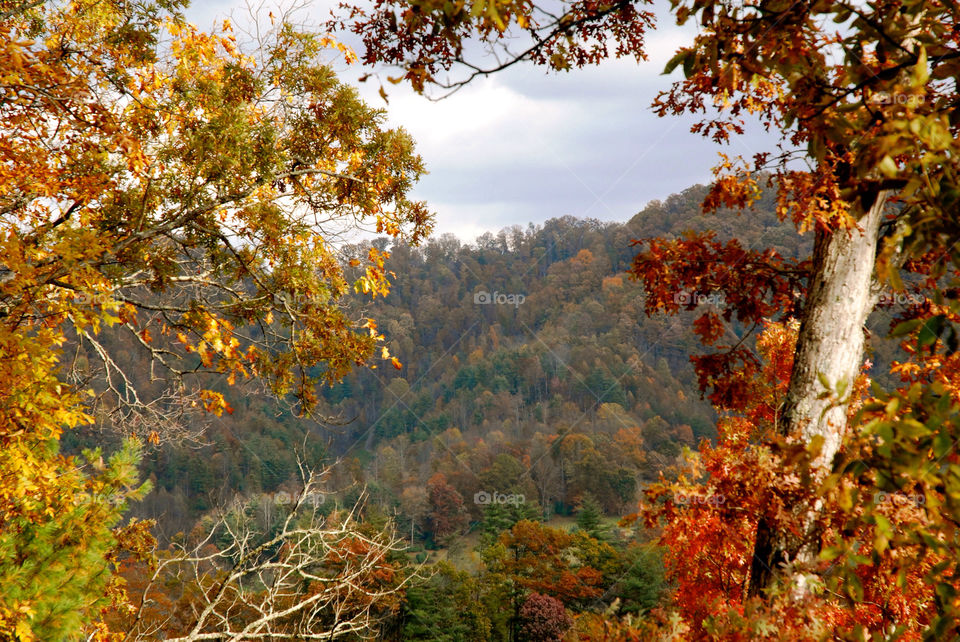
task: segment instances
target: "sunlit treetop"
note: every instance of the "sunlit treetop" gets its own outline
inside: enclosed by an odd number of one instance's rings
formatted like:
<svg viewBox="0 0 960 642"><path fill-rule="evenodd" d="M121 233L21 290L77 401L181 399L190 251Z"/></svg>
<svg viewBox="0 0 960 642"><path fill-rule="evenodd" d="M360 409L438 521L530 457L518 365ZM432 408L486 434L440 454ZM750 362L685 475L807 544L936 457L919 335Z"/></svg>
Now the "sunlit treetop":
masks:
<svg viewBox="0 0 960 642"><path fill-rule="evenodd" d="M417 244L433 224L425 207L406 195L425 169L406 132L384 128L384 113L362 104L355 90L340 83L327 64L339 46L328 37L302 31L281 17L265 19L257 39L238 40L227 21L218 33L203 33L181 20L175 3L78 1L69 4L3 3L0 24L0 328L3 353L15 353L30 332L53 332L50 347L71 335L99 363L108 410L131 426L158 426L198 407L219 413L228 407L219 393L198 388L192 374L219 373L230 383L247 378L263 381L280 398L292 396L301 411L313 410L317 383L337 381L354 365L391 356L376 345L381 339L375 322L349 303L353 298L387 293L386 251L344 254L344 233L361 228ZM127 330L154 363L150 377L168 382L162 400L143 394L97 333L104 324ZM72 368L67 381L87 385L91 373Z"/></svg>

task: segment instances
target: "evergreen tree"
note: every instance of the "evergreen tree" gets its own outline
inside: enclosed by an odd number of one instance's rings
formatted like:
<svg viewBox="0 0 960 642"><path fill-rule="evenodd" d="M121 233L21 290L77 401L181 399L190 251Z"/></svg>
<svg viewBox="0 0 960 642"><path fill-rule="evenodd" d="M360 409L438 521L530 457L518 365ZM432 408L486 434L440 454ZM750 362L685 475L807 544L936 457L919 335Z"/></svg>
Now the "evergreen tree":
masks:
<svg viewBox="0 0 960 642"><path fill-rule="evenodd" d="M592 537L599 540L605 539L608 534L608 530L603 523L603 512L601 506L591 494L585 493L581 502L580 508L576 516L576 522L579 529L585 532Z"/></svg>
<svg viewBox="0 0 960 642"><path fill-rule="evenodd" d="M124 545L125 534L136 538L135 532L150 524L145 522L133 522L122 529L114 530L126 509L128 499L139 499L149 489L148 484L136 488L141 447L133 438L105 462L99 450L85 452L86 467L93 472L88 475L56 453L56 441L38 445L37 450L44 453L38 459L56 479L57 493L15 498L8 487L0 488L0 493L9 498L0 533L0 638L21 640L64 640L76 635L80 628L91 621L116 597L120 587L113 575L113 554Z"/></svg>
<svg viewBox="0 0 960 642"><path fill-rule="evenodd" d="M463 642L489 640L490 624L483 607L477 599L478 588L476 580L468 572L458 570L449 562L440 562L436 567L436 573L426 582L414 585L408 590L404 610L403 640L427 640L441 642Z"/></svg>
<svg viewBox="0 0 960 642"><path fill-rule="evenodd" d="M539 521L542 515L539 506L532 502L517 502L513 503L497 503L488 505L484 508L481 529L483 537L489 544L503 532L509 530L516 524L522 520Z"/></svg>
<svg viewBox="0 0 960 642"><path fill-rule="evenodd" d="M626 568L621 578L611 592L612 596L620 600L620 613L642 614L657 606L667 587L662 554L655 548L648 546L633 546L623 553L623 561Z"/></svg>

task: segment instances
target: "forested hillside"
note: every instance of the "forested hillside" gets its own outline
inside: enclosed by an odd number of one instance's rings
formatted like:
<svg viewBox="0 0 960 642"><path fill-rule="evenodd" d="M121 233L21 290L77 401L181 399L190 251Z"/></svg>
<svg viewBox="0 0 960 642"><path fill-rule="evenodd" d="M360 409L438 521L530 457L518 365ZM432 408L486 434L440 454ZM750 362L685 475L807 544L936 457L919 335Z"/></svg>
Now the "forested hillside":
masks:
<svg viewBox="0 0 960 642"><path fill-rule="evenodd" d="M164 537L187 530L200 515L234 497L278 492L296 479L298 452L314 465L337 463L329 489L349 502L365 487L380 510L393 516L418 541L436 542L437 533L429 518L425 495L428 480L438 471L468 500L477 492L522 493L544 515L570 515L588 494L611 516L631 511L640 489L675 459L682 449L716 437L716 413L700 395L689 357L700 350L689 324L695 310L719 302L715 293L677 292L678 298L692 311L674 318L645 315L643 289L626 272L635 253L631 240L655 237L677 238L689 231L718 230L718 240L739 239L746 248L772 245L786 256L800 256L809 242L776 218L770 198L762 199L751 212L704 216L699 208L708 188L697 186L648 206L625 224L562 217L540 226L513 227L466 244L447 234L415 248L379 240L371 244L390 253L392 293L371 303L367 312L379 321L389 351L403 366L359 369L323 391L318 412L329 421L317 422L278 410L275 400L254 389L220 387L233 411L220 417L196 417L196 427L206 426L195 444L156 446L149 451L142 467L154 484L154 492L132 509L138 516L156 519ZM69 435L67 444L110 439L108 419L89 430ZM148 373L148 354L128 340L120 349L122 357L142 364L133 372ZM882 331L890 313L878 310L870 325ZM882 363L889 362L893 345L877 342ZM483 507L467 502L470 520L482 520ZM366 253L366 245L344 248L352 256Z"/></svg>
<svg viewBox="0 0 960 642"><path fill-rule="evenodd" d="M376 299L366 311L379 322L388 349L403 365L357 370L323 392L318 413L331 419L324 424L277 412L275 401L253 390L222 388L233 413L196 419L211 425L196 444L156 446L148 452L143 468L154 483L154 492L132 510L137 514L158 519L163 534L186 530L200 514L238 494L275 493L296 476L296 451L306 452L312 463L341 461L331 488L368 488L380 510L397 516L407 533L412 518L416 534L432 541L435 535L422 504L424 490L433 473L442 472L464 498L480 491L521 492L547 514L571 514L588 493L612 516L631 510L639 488L679 454L681 448L715 436L715 412L700 397L688 358L696 345L687 320L644 315L641 288L625 273L633 256L632 239L703 229L710 222L698 212L706 187L694 187L663 202L652 203L625 225L558 217L541 226L514 227L467 244L451 236L432 239L417 249L376 240L373 244L391 253L387 266L395 275L390 296ZM730 212L710 218L731 238L735 229L745 245L795 239L765 201L749 216ZM142 365L131 370L146 375L149 355L127 339L119 354ZM695 304L710 305L709 293L677 293ZM471 519L480 520L482 507L468 503ZM351 247L346 252L364 254L366 247ZM794 255L800 248L784 246L781 251ZM102 436L102 424L86 434Z"/></svg>
<svg viewBox="0 0 960 642"><path fill-rule="evenodd" d="M367 520L390 518L407 542L409 561L428 559L424 547L450 558L427 585L411 589L407 603L390 625L401 639L452 639L442 629L475 626L435 602L447 591L481 591L492 601L471 616L483 622L477 640L514 636L521 593L499 596L508 577L529 578L546 559L530 558L503 576L495 574L498 537L517 537L521 549L539 540L553 541L558 551L597 547L571 587L558 577L536 585L543 594L558 596L576 612L600 597L607 604L618 598L623 615L655 607L664 588L659 551L649 548L645 531L615 529L614 520L634 510L642 489L676 461L682 449L716 437L716 414L699 393L689 357L697 344L688 324L695 310L718 303L713 293L677 292L690 311L677 319L645 315L641 286L626 273L635 252L631 240L655 236L676 237L718 222L726 241L736 235L747 247L776 239L797 242L766 199L748 217L727 211L707 220L698 210L707 188L698 186L647 207L625 224L562 217L526 229L516 226L466 244L447 234L416 247L381 240L342 249L349 256L365 256L370 246L389 253L392 292L371 302L365 313L378 320L387 351L403 365L354 369L342 382L324 388L317 409L324 423L279 410L275 400L256 387L209 385L223 394L230 410L222 415L196 414L190 439L148 446L141 467L154 490L129 510L140 518L156 520L155 532L163 542L177 542L199 523L240 499L261 511L265 526L284 516L302 484L297 460L317 468L332 467L313 495L322 515L362 499ZM149 353L124 334L105 330L101 340L126 363L137 389L150 390ZM65 436L66 448L114 442L111 414L105 412L98 423ZM580 525L571 540L570 523L555 520L573 515ZM793 256L803 248L783 246L780 251ZM497 599L515 604L502 613Z"/></svg>

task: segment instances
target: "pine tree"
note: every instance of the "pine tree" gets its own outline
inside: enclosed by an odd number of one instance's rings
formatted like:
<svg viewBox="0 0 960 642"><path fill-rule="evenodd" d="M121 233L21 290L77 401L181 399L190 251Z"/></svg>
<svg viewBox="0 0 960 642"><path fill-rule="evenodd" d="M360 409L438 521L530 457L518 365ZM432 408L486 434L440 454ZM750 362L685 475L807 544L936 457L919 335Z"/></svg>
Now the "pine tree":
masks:
<svg viewBox="0 0 960 642"><path fill-rule="evenodd" d="M46 453L35 460L42 475L55 475L59 493L33 492L16 496L16 484L32 485L39 491L44 491L26 465L21 468L31 475L15 479L5 475L0 491L5 497L5 511L0 536L0 638L23 640L66 640L98 615L100 608L107 606L120 590L113 577L112 552L118 549L120 531L114 531L126 508L128 500L141 497L150 490L148 483L136 488L140 450L139 443L131 439L105 462L99 450L86 452L84 456L89 475L83 473L72 460L58 455L55 441L35 445L37 450ZM126 526L127 531L150 523L134 522ZM8 469L8 457L4 456L0 466Z"/></svg>
<svg viewBox="0 0 960 642"><path fill-rule="evenodd" d="M488 505L484 509L481 529L483 537L491 543L503 532L509 530L516 524L522 520L539 521L542 515L540 510L535 502L515 502L513 503L496 503Z"/></svg>
<svg viewBox="0 0 960 642"><path fill-rule="evenodd" d="M581 505L576 517L576 521L578 528L593 537L600 540L605 539L608 534L608 530L603 523L603 512L601 506L591 494L585 493L581 502Z"/></svg>
<svg viewBox="0 0 960 642"><path fill-rule="evenodd" d="M448 562L440 562L436 567L436 573L428 581L411 587L407 592L407 597L404 607L404 625L402 639L407 640L421 640L457 642L479 641L489 639L490 623L476 599L478 590L477 581L467 572L458 570Z"/></svg>

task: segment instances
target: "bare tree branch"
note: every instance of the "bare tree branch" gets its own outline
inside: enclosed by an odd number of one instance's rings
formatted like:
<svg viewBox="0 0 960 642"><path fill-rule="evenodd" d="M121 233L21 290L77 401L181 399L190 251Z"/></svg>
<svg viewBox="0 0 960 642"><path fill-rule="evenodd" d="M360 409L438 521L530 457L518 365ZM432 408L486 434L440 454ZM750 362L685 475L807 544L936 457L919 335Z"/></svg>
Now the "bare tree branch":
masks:
<svg viewBox="0 0 960 642"><path fill-rule="evenodd" d="M378 633L379 609L398 596L417 572L401 578L387 558L391 552L402 550L401 540L391 531L371 532L358 522L364 496L351 509L324 516L317 509L324 499L319 489L322 475L307 471L300 461L303 489L293 498L279 524L258 523L255 503L240 502L211 521L192 545L181 545L179 554L161 561L140 595L138 607L127 630L126 641L162 639L178 642L193 642L203 640L334 640L346 636L373 637ZM190 605L192 615L183 631L169 631L166 622L150 622L144 615L165 579L175 577L195 586Z"/></svg>

